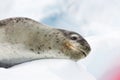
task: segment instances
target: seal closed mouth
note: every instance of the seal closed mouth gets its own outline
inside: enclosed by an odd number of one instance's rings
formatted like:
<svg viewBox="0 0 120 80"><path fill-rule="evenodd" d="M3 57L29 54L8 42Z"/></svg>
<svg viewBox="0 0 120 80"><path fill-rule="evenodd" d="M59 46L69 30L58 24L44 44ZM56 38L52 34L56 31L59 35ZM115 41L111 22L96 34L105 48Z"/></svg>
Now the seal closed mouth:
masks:
<svg viewBox="0 0 120 80"><path fill-rule="evenodd" d="M83 54L85 58L87 55L87 51L86 53L84 49L80 49L80 50L75 47L75 46L68 42L65 44L66 47L70 49L78 52L79 51L81 52L78 54Z"/></svg>
<svg viewBox="0 0 120 80"><path fill-rule="evenodd" d="M86 58L87 54L87 53L82 50L81 49L81 52Z"/></svg>

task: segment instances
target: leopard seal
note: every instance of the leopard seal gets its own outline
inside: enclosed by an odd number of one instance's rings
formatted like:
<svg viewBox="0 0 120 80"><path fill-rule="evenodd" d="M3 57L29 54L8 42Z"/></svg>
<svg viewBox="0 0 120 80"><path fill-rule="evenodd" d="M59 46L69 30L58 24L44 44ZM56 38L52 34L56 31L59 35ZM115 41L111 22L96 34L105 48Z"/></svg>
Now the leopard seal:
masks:
<svg viewBox="0 0 120 80"><path fill-rule="evenodd" d="M62 29L53 28L49 26L43 24L29 18L21 17L13 17L15 18L10 18L2 20L0 20L0 67L8 68L18 64L30 61L41 59L70 59L76 61L85 57L88 55L91 49L90 46L86 40L79 34L75 32Z"/></svg>

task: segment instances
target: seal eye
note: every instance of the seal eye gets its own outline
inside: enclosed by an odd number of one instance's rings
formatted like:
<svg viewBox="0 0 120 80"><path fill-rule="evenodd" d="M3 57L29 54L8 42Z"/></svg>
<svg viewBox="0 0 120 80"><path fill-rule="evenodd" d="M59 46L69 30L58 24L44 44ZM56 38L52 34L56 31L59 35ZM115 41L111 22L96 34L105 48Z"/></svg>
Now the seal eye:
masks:
<svg viewBox="0 0 120 80"><path fill-rule="evenodd" d="M76 34L71 34L70 39L73 40L78 40L79 36Z"/></svg>

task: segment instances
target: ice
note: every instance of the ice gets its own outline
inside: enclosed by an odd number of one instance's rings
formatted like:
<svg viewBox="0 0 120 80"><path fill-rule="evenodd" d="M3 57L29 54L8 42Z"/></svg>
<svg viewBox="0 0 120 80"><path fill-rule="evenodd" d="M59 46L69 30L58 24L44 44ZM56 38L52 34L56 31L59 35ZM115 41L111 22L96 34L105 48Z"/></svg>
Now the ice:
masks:
<svg viewBox="0 0 120 80"><path fill-rule="evenodd" d="M0 68L0 76L1 74L0 80L41 80L39 79L46 80L97 80L83 67L81 66L83 65L79 65L75 62L70 60L58 59L43 59L45 60L31 61L33 62L24 63L20 65L18 65L14 67L7 69Z"/></svg>

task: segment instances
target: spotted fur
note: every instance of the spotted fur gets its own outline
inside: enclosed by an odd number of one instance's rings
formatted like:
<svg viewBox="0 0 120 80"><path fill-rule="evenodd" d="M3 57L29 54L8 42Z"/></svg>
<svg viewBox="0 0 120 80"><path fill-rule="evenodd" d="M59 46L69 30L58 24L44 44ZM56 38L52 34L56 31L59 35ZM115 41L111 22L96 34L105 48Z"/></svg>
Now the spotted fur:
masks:
<svg viewBox="0 0 120 80"><path fill-rule="evenodd" d="M79 34L72 31L68 31L66 30L53 28L46 25L44 25L31 19L27 18L19 17L15 17L17 18L11 18L3 20L0 21L0 67L6 67L6 68L22 63L34 60L41 59L57 58L60 59L67 59L78 60L87 56L90 51L90 47L86 40L80 35ZM77 40L75 40L76 38L75 37L71 38L72 33L73 34L78 35Z"/></svg>

